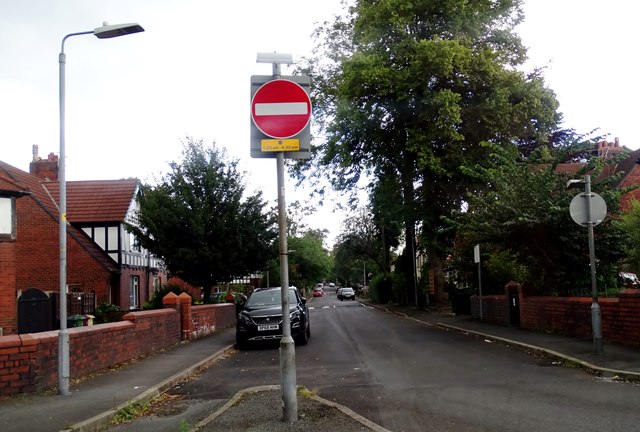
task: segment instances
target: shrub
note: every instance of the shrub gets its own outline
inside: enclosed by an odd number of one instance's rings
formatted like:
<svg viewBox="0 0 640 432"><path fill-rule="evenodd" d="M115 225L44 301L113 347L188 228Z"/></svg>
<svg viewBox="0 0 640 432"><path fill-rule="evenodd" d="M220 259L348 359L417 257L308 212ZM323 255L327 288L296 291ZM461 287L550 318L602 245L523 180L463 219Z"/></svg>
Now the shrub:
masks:
<svg viewBox="0 0 640 432"><path fill-rule="evenodd" d="M387 303L391 300L392 294L392 288L393 284L392 279L392 275L388 273L382 273L377 275L370 281L369 290L369 296L372 302L382 304Z"/></svg>
<svg viewBox="0 0 640 432"><path fill-rule="evenodd" d="M95 318L94 322L97 324L111 322L116 320L112 318L117 315L121 312L120 308L116 305L108 303L102 303L95 309Z"/></svg>

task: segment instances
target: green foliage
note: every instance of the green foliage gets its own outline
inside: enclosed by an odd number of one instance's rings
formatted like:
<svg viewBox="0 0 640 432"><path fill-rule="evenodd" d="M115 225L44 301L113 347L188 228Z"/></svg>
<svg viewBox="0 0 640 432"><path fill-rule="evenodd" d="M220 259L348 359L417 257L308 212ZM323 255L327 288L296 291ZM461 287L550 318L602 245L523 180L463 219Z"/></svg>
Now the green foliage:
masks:
<svg viewBox="0 0 640 432"><path fill-rule="evenodd" d="M640 201L634 200L629 203L629 209L620 216L614 223L618 227L624 232L623 245L627 258L625 263L630 271L640 274Z"/></svg>
<svg viewBox="0 0 640 432"><path fill-rule="evenodd" d="M569 214L569 204L576 192L565 188L569 176L556 173L555 163L539 164L535 154L528 159L519 159L513 156L515 149L503 148L494 144L484 143L491 151L488 165L465 168L470 176L475 176L489 187L469 195L468 211L459 214L457 220L458 236L457 240L459 250L471 251L474 244L480 244L483 255L488 251L492 267L498 274L507 270L515 277L526 277L541 293L562 294L590 287L587 229L579 226L572 221ZM605 287L613 287L609 273L616 274L615 268L624 255L622 247L621 232L612 221L618 217L621 190L615 187L616 178L597 176L606 167L602 160L591 161L583 170L591 169L592 190L599 193L608 204L608 218L595 228L596 255L599 262L599 271L603 271L601 280Z"/></svg>
<svg viewBox="0 0 640 432"><path fill-rule="evenodd" d="M385 262L389 259L385 253L389 246L384 244L381 231L374 221L374 217L368 208L360 208L342 222L341 232L334 247L335 261L335 274L339 281L346 286L354 286L362 282L365 269L367 274L375 275L387 266Z"/></svg>
<svg viewBox="0 0 640 432"><path fill-rule="evenodd" d="M120 307L116 305L108 303L102 303L98 305L95 311L95 317L94 321L96 324L110 322L110 314L120 312Z"/></svg>
<svg viewBox="0 0 640 432"><path fill-rule="evenodd" d="M526 51L514 29L522 18L519 1L483 2L454 1L442 2L419 2L404 0L389 0L382 2L358 2L345 13L317 30L317 55L302 68L314 79L314 116L326 141L318 144L310 161L294 166L300 178L327 178L335 189L351 193L354 203L363 184L371 191L379 186L386 190L391 178L395 183L395 203L384 193L375 198L375 218L379 231L384 227L391 235L380 249L386 249L399 238L398 224L404 224L405 238L413 239L416 221L421 228L420 245L435 264L443 262L456 234L443 221L464 204L467 192L485 187L459 167L487 162L489 150L480 144L486 140L501 146L531 147L545 143L561 119L556 98L537 71L525 75L519 67L526 60ZM383 258L381 268L388 272L389 262Z"/></svg>
<svg viewBox="0 0 640 432"><path fill-rule="evenodd" d="M143 415L149 410L149 405L146 403L135 402L128 405L124 407L117 411L113 420L111 423L115 425L131 421Z"/></svg>
<svg viewBox="0 0 640 432"><path fill-rule="evenodd" d="M407 273L405 272L394 271L392 274L392 301L399 304L405 305L414 302L415 298L415 293L413 285L410 278L407 278Z"/></svg>
<svg viewBox="0 0 640 432"><path fill-rule="evenodd" d="M138 200L139 208L132 223L127 225L128 230L136 235L142 246L163 259L169 272L194 286L203 286L207 298L212 286L219 282L227 282L238 276L262 269L272 256L272 243L276 236L275 219L263 200L261 193L248 195L242 182L243 174L237 170L238 160L230 160L225 151L214 146L205 147L202 142L188 138L184 144L182 163L170 162L171 171L163 177L157 186L144 185Z"/></svg>
<svg viewBox="0 0 640 432"><path fill-rule="evenodd" d="M382 304L389 303L392 299L393 292L392 294L394 280L392 274L388 273L382 273L375 276L370 282L368 295L372 302Z"/></svg>
<svg viewBox="0 0 640 432"><path fill-rule="evenodd" d="M287 241L289 252L288 256L289 270L289 284L297 287L301 289L308 289L313 287L318 281L325 280L330 273L332 261L328 251L323 247L324 234L315 230L308 230L295 237L289 237ZM280 260L274 259L269 264L268 270L269 276L269 286L280 286Z"/></svg>
<svg viewBox="0 0 640 432"><path fill-rule="evenodd" d="M179 424L178 427L178 431L181 432L189 432L190 430L190 426L189 424L186 420L182 419Z"/></svg>
<svg viewBox="0 0 640 432"><path fill-rule="evenodd" d="M503 294L505 285L510 281L523 282L531 279L525 266L519 262L517 255L513 252L509 250L498 250L489 254L484 264L483 277L484 275L483 290L483 294Z"/></svg>

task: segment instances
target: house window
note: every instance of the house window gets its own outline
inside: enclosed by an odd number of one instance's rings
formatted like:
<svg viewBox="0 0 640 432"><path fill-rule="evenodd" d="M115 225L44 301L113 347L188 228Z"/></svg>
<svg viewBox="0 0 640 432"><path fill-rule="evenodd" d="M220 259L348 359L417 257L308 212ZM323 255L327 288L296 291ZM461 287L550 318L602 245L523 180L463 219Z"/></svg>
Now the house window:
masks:
<svg viewBox="0 0 640 432"><path fill-rule="evenodd" d="M130 251L133 252L141 252L141 249L139 241L136 236L132 233L129 233L130 243Z"/></svg>
<svg viewBox="0 0 640 432"><path fill-rule="evenodd" d="M15 198L9 197L0 197L0 239L15 239L16 232L15 227Z"/></svg>
<svg viewBox="0 0 640 432"><path fill-rule="evenodd" d="M130 292L129 309L137 309L139 306L139 276L130 276Z"/></svg>

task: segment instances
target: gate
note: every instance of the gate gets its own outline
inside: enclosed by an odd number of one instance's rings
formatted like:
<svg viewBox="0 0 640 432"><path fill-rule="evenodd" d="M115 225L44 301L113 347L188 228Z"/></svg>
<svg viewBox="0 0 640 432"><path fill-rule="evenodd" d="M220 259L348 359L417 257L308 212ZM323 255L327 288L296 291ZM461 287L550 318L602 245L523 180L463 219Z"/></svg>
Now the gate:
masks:
<svg viewBox="0 0 640 432"><path fill-rule="evenodd" d="M18 300L18 334L29 333L34 333L52 330L51 309L51 301L47 294L40 290L35 288L25 290Z"/></svg>

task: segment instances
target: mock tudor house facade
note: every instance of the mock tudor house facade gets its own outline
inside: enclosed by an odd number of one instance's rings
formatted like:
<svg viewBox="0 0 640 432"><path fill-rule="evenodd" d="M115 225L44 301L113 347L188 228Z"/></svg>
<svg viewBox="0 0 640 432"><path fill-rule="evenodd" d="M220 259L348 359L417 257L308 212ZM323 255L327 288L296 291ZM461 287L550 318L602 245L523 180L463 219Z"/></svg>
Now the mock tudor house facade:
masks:
<svg viewBox="0 0 640 432"><path fill-rule="evenodd" d="M134 178L118 180L67 181L67 280L69 292L94 293L95 304L108 303L119 306L123 310L140 309L152 296L155 287L167 282L167 276L159 260L140 247L132 236L125 229L125 221L130 220L137 207L136 197L140 192L140 182ZM29 173L0 161L0 335L17 334L20 310L17 305L24 291L36 289L50 296L59 292L59 203L58 157L50 153L46 160L38 157L35 145ZM52 326L56 328L55 311Z"/></svg>

